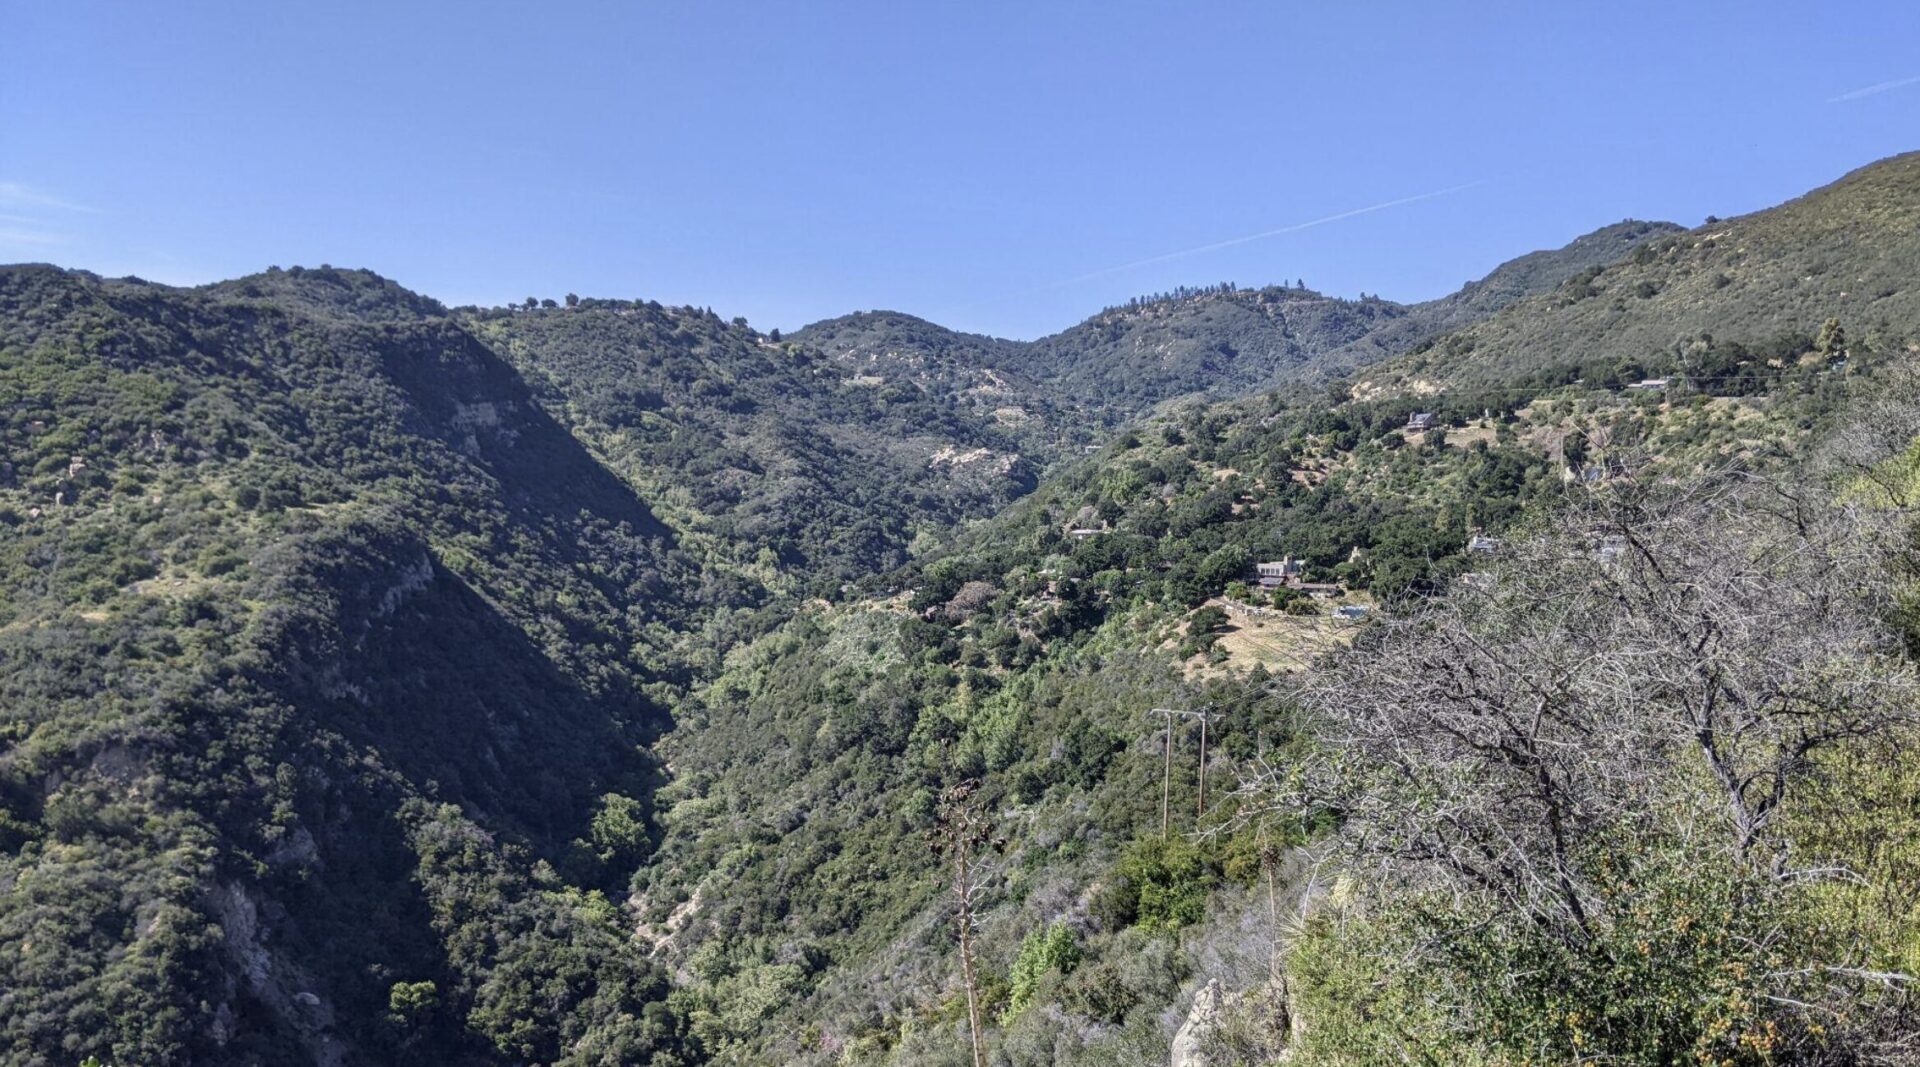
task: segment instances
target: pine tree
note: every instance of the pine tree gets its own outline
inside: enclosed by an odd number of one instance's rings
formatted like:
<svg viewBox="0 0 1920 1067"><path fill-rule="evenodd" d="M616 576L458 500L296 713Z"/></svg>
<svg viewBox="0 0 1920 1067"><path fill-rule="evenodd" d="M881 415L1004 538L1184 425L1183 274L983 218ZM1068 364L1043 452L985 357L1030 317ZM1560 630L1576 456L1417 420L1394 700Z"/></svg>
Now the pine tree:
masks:
<svg viewBox="0 0 1920 1067"><path fill-rule="evenodd" d="M1823 355L1833 356L1844 351L1846 344L1846 337L1844 329L1836 318L1829 318L1823 323L1815 343L1815 350Z"/></svg>

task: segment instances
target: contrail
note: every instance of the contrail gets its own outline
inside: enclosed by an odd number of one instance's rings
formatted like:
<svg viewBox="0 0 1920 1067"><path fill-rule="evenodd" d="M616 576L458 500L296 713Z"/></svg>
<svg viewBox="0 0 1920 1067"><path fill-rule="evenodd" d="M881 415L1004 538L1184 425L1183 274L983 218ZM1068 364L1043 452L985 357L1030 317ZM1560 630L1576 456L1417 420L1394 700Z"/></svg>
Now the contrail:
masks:
<svg viewBox="0 0 1920 1067"><path fill-rule="evenodd" d="M43 231L8 228L0 228L0 247L37 247L64 244L67 240L64 235Z"/></svg>
<svg viewBox="0 0 1920 1067"><path fill-rule="evenodd" d="M22 183L10 181L0 181L0 205L11 207L43 208L92 214L98 212L95 208L42 193Z"/></svg>
<svg viewBox="0 0 1920 1067"><path fill-rule="evenodd" d="M1301 231L1366 214L1449 195L1486 184L1483 179L1460 185L1374 204L1299 223L1162 254L1131 262L1090 272L1037 287L1027 293L1041 292L1136 269L1141 267L1214 251L1243 244Z"/></svg>
<svg viewBox="0 0 1920 1067"><path fill-rule="evenodd" d="M1920 75L1906 78L1891 80L1848 92L1828 99L1828 103L1846 102L1913 85L1920 84Z"/></svg>

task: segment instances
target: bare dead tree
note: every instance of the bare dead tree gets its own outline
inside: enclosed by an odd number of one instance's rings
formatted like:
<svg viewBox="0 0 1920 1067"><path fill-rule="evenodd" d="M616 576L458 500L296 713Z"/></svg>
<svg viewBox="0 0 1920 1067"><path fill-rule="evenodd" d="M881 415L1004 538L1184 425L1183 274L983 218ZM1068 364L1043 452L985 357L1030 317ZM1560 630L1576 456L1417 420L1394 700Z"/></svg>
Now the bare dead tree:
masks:
<svg viewBox="0 0 1920 1067"><path fill-rule="evenodd" d="M1920 371L1882 367L1849 421L1822 441L1803 471L1821 484L1728 475L1683 486L1608 487L1506 545L1483 579L1381 625L1285 692L1299 702L1300 731L1326 740L1314 757L1285 764L1259 763L1244 773L1236 798L1241 822L1333 810L1344 817L1334 856L1367 884L1442 891L1575 942L1608 917L1609 899L1589 878L1579 856L1608 842L1663 841L1711 869L1789 889L1812 880L1859 878L1826 855L1795 856L1783 822L1815 817L1806 788L1835 761L1894 747L1914 735L1915 680L1890 622L1913 613L1895 594L1920 574L1920 545L1907 510L1920 503ZM1798 957L1806 967L1764 974L1768 999L1825 1021L1835 1062L1920 1066L1920 988L1914 977L1856 965L1843 944Z"/></svg>
<svg viewBox="0 0 1920 1067"><path fill-rule="evenodd" d="M978 800L979 781L966 779L948 788L942 795L934 828L928 833L932 850L950 863L951 887L956 909L956 927L975 1067L985 1067L986 1057L980 993L973 952L977 905L985 886L978 878L977 861L981 850L995 843L991 819Z"/></svg>
<svg viewBox="0 0 1920 1067"><path fill-rule="evenodd" d="M1587 940L1609 904L1586 859L1618 842L1660 839L1777 883L1816 875L1795 867L1778 824L1782 810L1824 751L1911 720L1916 684L1884 619L1894 582L1882 571L1894 529L1887 512L1835 508L1831 496L1785 484L1731 476L1689 488L1598 494L1579 500L1529 537L1512 538L1483 580L1379 625L1354 648L1334 655L1291 690L1324 746L1319 758L1300 765L1259 767L1242 781L1240 805L1250 818L1332 807L1345 817L1341 842L1348 862L1389 876L1392 882L1474 898L1572 944Z"/></svg>
<svg viewBox="0 0 1920 1067"><path fill-rule="evenodd" d="M1841 481L1855 483L1879 498L1871 502L1901 508L1913 507L1915 489L1920 486L1913 463L1900 462L1920 440L1920 371L1902 366L1883 368L1874 377L1871 392L1857 403L1850 418L1822 441L1816 455L1818 470Z"/></svg>

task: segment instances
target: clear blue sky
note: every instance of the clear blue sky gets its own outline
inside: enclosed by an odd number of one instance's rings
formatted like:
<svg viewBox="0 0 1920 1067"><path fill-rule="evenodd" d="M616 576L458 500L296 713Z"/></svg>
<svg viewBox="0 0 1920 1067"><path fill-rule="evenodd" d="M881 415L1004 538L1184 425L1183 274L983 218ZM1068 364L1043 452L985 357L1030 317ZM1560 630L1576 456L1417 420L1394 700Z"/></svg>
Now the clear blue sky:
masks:
<svg viewBox="0 0 1920 1067"><path fill-rule="evenodd" d="M0 2L0 261L39 261L190 284L293 263L366 266L452 304L568 293L699 304L783 329L855 309L898 308L958 327L1026 338L1064 327L1106 304L1178 284L1295 280L1341 295L1437 296L1509 257L1629 216L1696 222L1772 204L1888 154L1920 147L1920 15L1911 1L1507 3L908 2L620 4ZM1441 190L1452 192L1301 228L1302 224Z"/></svg>

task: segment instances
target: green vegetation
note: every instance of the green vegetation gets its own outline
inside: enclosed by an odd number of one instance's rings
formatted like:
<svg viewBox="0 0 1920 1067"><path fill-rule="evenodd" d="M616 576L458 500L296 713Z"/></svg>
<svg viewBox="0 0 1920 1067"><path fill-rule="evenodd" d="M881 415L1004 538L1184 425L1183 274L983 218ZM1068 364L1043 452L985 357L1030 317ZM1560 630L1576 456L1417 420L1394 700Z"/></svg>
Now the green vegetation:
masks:
<svg viewBox="0 0 1920 1067"><path fill-rule="evenodd" d="M1892 340L1909 338L1920 307L1920 291L1913 284L1920 251L1880 235L1910 231L1920 218L1920 155L1906 154L1865 167L1785 205L1647 241L1617 262L1596 263L1551 291L1513 305L1510 312L1464 328L1426 348L1424 357L1391 366L1390 378L1454 382L1500 382L1568 362L1603 365L1653 358L1685 366L1686 348L1701 339L1720 338L1754 344L1788 333L1813 337L1830 318L1845 323L1852 342L1887 352ZM1676 353L1675 338L1687 339Z"/></svg>
<svg viewBox="0 0 1920 1067"><path fill-rule="evenodd" d="M1118 861L1108 876L1108 883L1093 904L1094 915L1111 928L1137 926L1150 931L1171 931L1196 923L1203 917L1208 892L1217 879L1206 855L1183 837L1149 838L1135 843Z"/></svg>
<svg viewBox="0 0 1920 1067"><path fill-rule="evenodd" d="M1333 1025L1308 1031L1309 1061L1362 1064L1409 1046L1434 1059L1497 1063L1607 1055L1634 1063L1870 1063L1914 1023L1902 990L1862 959L1861 921L1823 906L1856 857L1805 868L1789 824L1815 781L1816 761L1913 732L1916 680L1883 619L1893 584L1913 576L1886 548L1912 533L1888 515L1839 512L1818 489L1774 481L1617 495L1549 520L1496 567L1492 581L1379 627L1366 649L1339 657L1301 689L1327 756L1268 777L1259 791L1273 806L1333 804L1345 822L1338 842L1364 892L1345 906L1349 927L1324 919L1310 936L1297 976ZM1417 1030L1370 1023L1404 1004L1420 1004Z"/></svg>
<svg viewBox="0 0 1920 1067"><path fill-rule="evenodd" d="M1547 292L1578 271L1611 263L1647 237L1673 231L1671 225L1624 222L1582 237L1561 249L1523 255L1446 298L1405 306L1373 296L1349 301L1325 296L1300 284L1245 289L1229 284L1176 290L1107 310L1059 334L1025 343L955 333L894 311L856 314L809 326L793 338L879 375L904 377L961 399L957 410L989 411L1011 404L1016 412L1064 428L1113 426L1148 412L1161 401L1198 394L1228 397L1326 377L1399 354L1448 330L1483 320L1523 297Z"/></svg>
<svg viewBox="0 0 1920 1067"><path fill-rule="evenodd" d="M306 1059L349 1047L382 1058L413 1047L459 1056L580 1046L667 1050L677 1042L670 1021L637 1031L619 1019L664 997L664 981L603 916L579 921L554 870L584 886L619 886L644 851L576 858L567 847L603 794L646 797L658 772L642 746L666 724L662 704L682 677L672 631L690 616L681 591L697 571L646 507L538 410L513 371L419 300L366 273L289 271L190 292L22 267L0 273L0 442L11 471L0 551L0 719L4 980L0 1033L24 1063L96 1055L113 1062ZM562 993L582 956L603 994ZM459 840L458 856L428 853L430 840ZM424 824L413 813L430 798L441 806Z"/></svg>
<svg viewBox="0 0 1920 1067"><path fill-rule="evenodd" d="M936 1048L965 1046L964 1025L951 1009L958 978L932 872L877 883L854 872L897 871L943 782L974 775L999 796L1009 873L982 913L978 953L1012 971L1033 931L1060 924L1075 932L1082 959L1072 973L1040 984L1051 1010L1001 1011L1000 1048L1016 1062L1106 1062L1163 1048L1169 1035L1154 1019L1208 977L1259 991L1270 959L1226 930L1284 928L1298 872L1271 886L1253 825L1236 833L1232 784L1256 756L1285 769L1293 711L1263 691L1265 672L1235 657L1236 616L1201 606L1246 578L1250 562L1290 554L1370 600L1413 605L1492 563L1467 547L1475 530L1498 535L1587 495L1713 470L1775 470L1801 462L1904 350L1892 339L1848 342L1846 362L1792 358L1736 387L1635 394L1611 381L1543 374L1425 394L1395 393L1370 380L1165 412L1044 481L1033 494L896 574L860 583L868 600L808 615L734 654L666 749L681 777L664 797L662 859L637 880L645 914L670 954L723 953L742 969L774 967L799 930L815 966L789 987L756 1038L745 1034L731 1062L940 1062ZM1614 949L1639 942L1639 925L1613 927L1598 954L1564 955L1514 930L1387 985L1366 960L1420 943L1437 929L1395 923L1397 902L1375 919L1313 911L1292 976L1288 1011L1324 1021L1330 1050L1342 1026L1377 1043L1459 1026L1432 998L1501 960L1547 965L1590 1007L1640 980L1616 967ZM1733 926L1622 1004L1619 1020L1582 1038L1654 1061L1716 1027L1751 1023L1750 984L1633 1044L1672 996L1703 973L1745 966ZM1145 709L1210 703L1234 710L1214 721L1210 836L1159 838L1161 748ZM1515 1042L1538 1041L1548 1012L1573 1010L1544 987L1471 1009L1502 1014ZM1196 736L1184 733L1168 774L1175 828L1194 829ZM1766 326L1758 337L1729 334L1716 351L1813 353L1818 338ZM1695 890L1657 880L1644 886L1648 922L1670 922ZM1304 813L1265 830L1269 841L1300 842L1327 833L1337 815ZM1410 413L1435 412L1445 438L1405 430ZM1395 1061L1379 1043L1350 1045L1352 1063ZM1447 1045L1442 1062L1506 1055ZM1708 867L1680 864L1670 877L1705 877ZM1795 899L1780 913L1802 923L1805 901Z"/></svg>
<svg viewBox="0 0 1920 1067"><path fill-rule="evenodd" d="M1004 1026L1030 1005L1040 993L1042 983L1059 976L1071 974L1082 958L1073 930L1063 923L1055 922L1043 930L1036 930L1024 939L1010 971L1008 1001L1000 1022Z"/></svg>
<svg viewBox="0 0 1920 1067"><path fill-rule="evenodd" d="M659 512L686 547L735 588L734 599L757 606L776 594L836 595L843 581L904 565L917 535L991 513L1032 488L1038 470L1055 459L1068 426L1038 414L1008 426L965 398L974 382L868 366L791 341L774 342L708 311L647 303L587 299L553 311L467 310L461 316L478 338L498 349L526 374L543 409L568 427Z"/></svg>
<svg viewBox="0 0 1920 1067"><path fill-rule="evenodd" d="M706 310L577 297L451 311L366 272L294 268L189 291L31 266L0 274L0 1063L374 1062L905 1065L967 1062L971 1033L995 1064L1161 1062L1198 989L1215 989L1216 1020L1187 1034L1226 1063L1467 1063L1887 1063L1917 1028L1907 975L1920 969L1920 822L1909 708L1864 695L1911 673L1916 636L1909 519L1920 408L1903 393L1920 311L1909 303L1920 163L1902 156L1778 209L1693 231L1624 222L1423 306L1224 285L1134 302L1035 343L972 337L883 311L767 336ZM1741 513L1786 517L1802 537L1848 515L1883 570L1851 570L1722 516L1633 538L1586 511L1742 480L1785 489ZM1450 747L1545 684L1559 685L1550 749ZM1792 724L1667 734L1706 685L1718 706L1790 707ZM1305 580L1262 591L1252 566L1289 556ZM1653 585L1631 560L1690 545ZM1672 631L1698 636L1705 661L1667 658ZM1743 589L1736 611L1699 590Z"/></svg>

